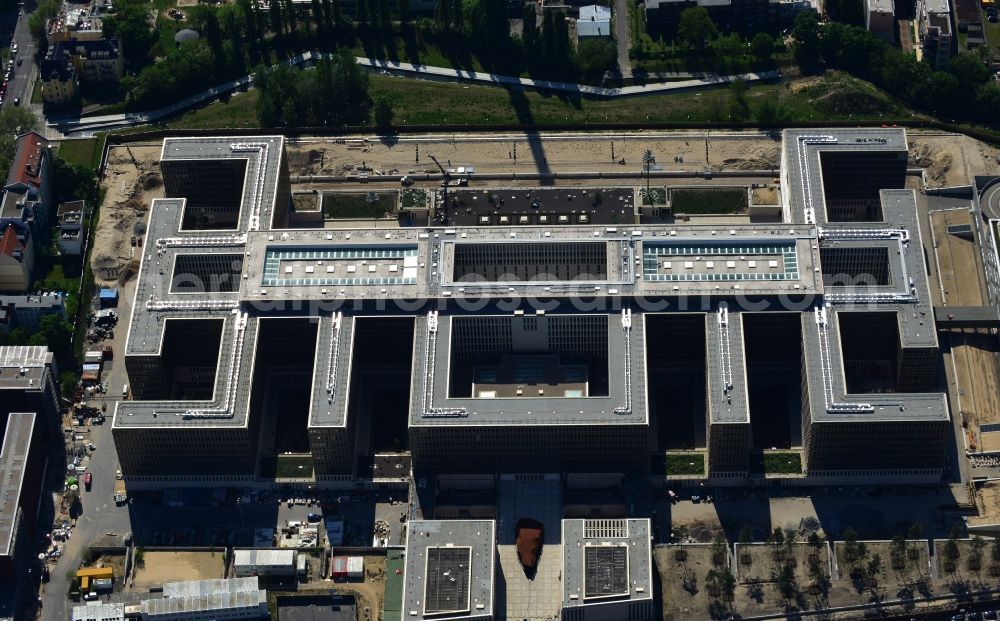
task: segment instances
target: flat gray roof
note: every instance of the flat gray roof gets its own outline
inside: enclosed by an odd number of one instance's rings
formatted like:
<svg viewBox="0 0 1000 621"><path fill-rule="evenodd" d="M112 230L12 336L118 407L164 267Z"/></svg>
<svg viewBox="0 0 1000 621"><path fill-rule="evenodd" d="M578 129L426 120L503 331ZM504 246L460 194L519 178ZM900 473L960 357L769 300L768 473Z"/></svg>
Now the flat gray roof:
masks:
<svg viewBox="0 0 1000 621"><path fill-rule="evenodd" d="M790 222L822 225L827 223L827 217L819 152L882 152L893 151L903 154L907 153L906 132L901 128L818 128L814 129L785 129L783 135L781 170L781 190L785 221Z"/></svg>
<svg viewBox="0 0 1000 621"><path fill-rule="evenodd" d="M747 411L740 311L760 310L811 312L818 305L829 305L830 313L875 310L897 313L901 347L938 347L912 190L884 190L881 194L884 223L826 223L819 154L822 150L906 152L903 129L786 130L783 149L782 194L788 219L797 224L610 226L556 226L307 230L270 228L283 148L281 137L167 139L161 156L166 160L249 158L239 225L236 231L180 231L185 198L154 200L125 353L129 358L158 358L167 320L218 319L225 322L212 401L121 401L117 406L114 427L245 426L260 318L307 317L319 320L309 426L346 427L349 383L356 317L398 313L416 318L409 425L646 424L643 312L707 312L709 385L733 383L730 389L709 393L710 418L715 422L746 422ZM563 300L557 314L589 314L570 303L590 299L607 301L597 312L608 317L609 396L581 398L520 398L515 409L504 400L448 398L452 319L459 316L499 313L498 305L511 298ZM453 265L458 244L561 243L604 243L608 275L601 281L454 282ZM823 286L820 248L872 246L886 248L894 277L891 285L858 289ZM240 290L228 293L171 293L169 284L178 254L243 255ZM715 316L722 299L730 305L728 330L721 329ZM807 355L805 372L819 378L824 361ZM618 308L636 309L628 331L624 329Z"/></svg>
<svg viewBox="0 0 1000 621"><path fill-rule="evenodd" d="M14 541L20 516L20 500L28 456L34 431L36 413L12 413L8 416L0 453L0 557L13 555Z"/></svg>
<svg viewBox="0 0 1000 621"><path fill-rule="evenodd" d="M593 424L632 425L648 423L648 415L645 404L645 361L643 353L644 329L641 321L623 313L583 313L576 315L546 315L552 317L598 316L607 318L608 364L609 386L608 395L573 398L547 397L519 397L515 400L500 398L454 398L449 396L450 369L452 362L452 339L453 321L460 316L418 317L414 352L411 391L410 427L433 426L492 425L511 426ZM430 324L437 323L436 331Z"/></svg>
<svg viewBox="0 0 1000 621"><path fill-rule="evenodd" d="M412 520L407 523L407 537L402 604L402 614L404 618L460 619L493 616L496 550L495 522L491 520Z"/></svg>
<svg viewBox="0 0 1000 621"><path fill-rule="evenodd" d="M0 389L38 389L42 387L47 367L53 364L54 356L46 346L6 346L0 348Z"/></svg>
<svg viewBox="0 0 1000 621"><path fill-rule="evenodd" d="M706 336L708 403L709 423L749 423L749 410L742 314L725 308L712 313L706 313Z"/></svg>
<svg viewBox="0 0 1000 621"><path fill-rule="evenodd" d="M652 569L649 519L623 519L568 519L562 521L563 575L563 608L653 599Z"/></svg>

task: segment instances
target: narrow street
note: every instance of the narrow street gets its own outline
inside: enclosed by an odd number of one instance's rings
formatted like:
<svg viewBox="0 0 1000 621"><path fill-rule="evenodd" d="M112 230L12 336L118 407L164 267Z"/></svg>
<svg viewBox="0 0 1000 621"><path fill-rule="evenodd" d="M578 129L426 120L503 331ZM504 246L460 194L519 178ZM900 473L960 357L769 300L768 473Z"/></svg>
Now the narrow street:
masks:
<svg viewBox="0 0 1000 621"><path fill-rule="evenodd" d="M615 37L617 44L618 62L619 70L623 79L628 79L632 77L632 72L629 60L629 18L628 3L635 0L615 0L614 12L615 16Z"/></svg>

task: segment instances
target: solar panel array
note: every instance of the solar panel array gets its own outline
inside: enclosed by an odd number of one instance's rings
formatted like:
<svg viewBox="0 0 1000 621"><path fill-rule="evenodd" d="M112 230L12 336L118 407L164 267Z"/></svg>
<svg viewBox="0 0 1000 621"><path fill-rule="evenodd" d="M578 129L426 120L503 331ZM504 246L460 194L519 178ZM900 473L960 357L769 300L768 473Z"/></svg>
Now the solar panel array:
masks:
<svg viewBox="0 0 1000 621"><path fill-rule="evenodd" d="M628 594L628 548L622 544L612 546L588 546L584 548L584 567L585 575L584 598L623 596Z"/></svg>
<svg viewBox="0 0 1000 621"><path fill-rule="evenodd" d="M427 552L427 573L425 583L425 600L424 609L426 614L465 611L469 610L469 588L471 569L471 547L428 547Z"/></svg>

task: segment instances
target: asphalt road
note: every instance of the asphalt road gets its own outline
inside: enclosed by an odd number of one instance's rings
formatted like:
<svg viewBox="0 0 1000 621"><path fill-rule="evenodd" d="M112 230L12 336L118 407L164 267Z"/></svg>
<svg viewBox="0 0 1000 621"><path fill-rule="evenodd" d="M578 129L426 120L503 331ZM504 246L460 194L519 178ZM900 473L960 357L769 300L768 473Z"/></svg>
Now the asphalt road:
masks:
<svg viewBox="0 0 1000 621"><path fill-rule="evenodd" d="M615 0L614 12L615 30L615 38L617 43L618 65L622 77L626 79L632 77L632 72L629 60L629 25L628 4L629 0Z"/></svg>
<svg viewBox="0 0 1000 621"><path fill-rule="evenodd" d="M17 58L22 59L22 64L18 66L16 60L13 68L14 74L8 84L3 103L4 107L14 105L15 98L19 98L21 105L26 106L30 105L31 94L37 72L34 61L34 57L37 49L29 31L28 24L29 14L25 8L18 18L14 31L12 42L18 44L18 51Z"/></svg>

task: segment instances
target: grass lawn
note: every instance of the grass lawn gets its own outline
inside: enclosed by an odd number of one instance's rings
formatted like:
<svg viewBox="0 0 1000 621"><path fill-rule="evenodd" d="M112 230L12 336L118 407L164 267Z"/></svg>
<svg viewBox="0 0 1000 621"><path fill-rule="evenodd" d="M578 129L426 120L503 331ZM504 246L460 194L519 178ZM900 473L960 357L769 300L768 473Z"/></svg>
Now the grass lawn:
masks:
<svg viewBox="0 0 1000 621"><path fill-rule="evenodd" d="M372 99L383 96L394 102L394 123L400 126L418 124L550 124L620 122L704 122L725 120L729 94L725 89L715 88L612 100L580 97L466 84L427 82L389 76L371 75L369 93ZM764 98L773 99L788 115L790 124L797 120L822 119L884 120L889 116L899 119L912 116L907 110L871 85L839 73L831 72L807 89L789 88L790 83L750 85L747 96L751 108ZM164 123L167 128L186 129L258 127L256 108L257 92L252 90L246 93L234 95L226 103L216 102ZM863 114L853 105L857 99L869 102Z"/></svg>
<svg viewBox="0 0 1000 621"><path fill-rule="evenodd" d="M700 453L686 453L682 454L666 454L666 475L690 475L703 476L705 470L704 455Z"/></svg>
<svg viewBox="0 0 1000 621"><path fill-rule="evenodd" d="M422 208L426 205L427 193L424 189L406 189L401 192L401 207L405 209L416 208Z"/></svg>
<svg viewBox="0 0 1000 621"><path fill-rule="evenodd" d="M720 190L676 189L671 191L671 209L676 214L729 214L746 212L747 207L747 194L745 190Z"/></svg>
<svg viewBox="0 0 1000 621"><path fill-rule="evenodd" d="M984 14L983 24L984 30L984 34L991 52L995 55L1000 55L1000 22L994 23L987 21Z"/></svg>
<svg viewBox="0 0 1000 621"><path fill-rule="evenodd" d="M277 455L272 457L263 459L261 470L261 476L265 478L307 478L312 476L313 472L313 459L311 455Z"/></svg>
<svg viewBox="0 0 1000 621"><path fill-rule="evenodd" d="M42 85L42 80L36 80L34 84L30 100L30 104L43 104Z"/></svg>
<svg viewBox="0 0 1000 621"><path fill-rule="evenodd" d="M331 192L323 194L322 204L325 219L350 219L369 218L376 219L383 218L395 209L396 192L379 192L359 193Z"/></svg>
<svg viewBox="0 0 1000 621"><path fill-rule="evenodd" d="M101 134L95 137L83 139L65 139L60 142L59 149L59 154L62 158L71 163L83 166L96 170L100 163L104 142L104 135Z"/></svg>
<svg viewBox="0 0 1000 621"><path fill-rule="evenodd" d="M750 469L752 473L761 474L802 474L801 455L796 452L769 452L767 453L759 453L751 456L751 460Z"/></svg>

